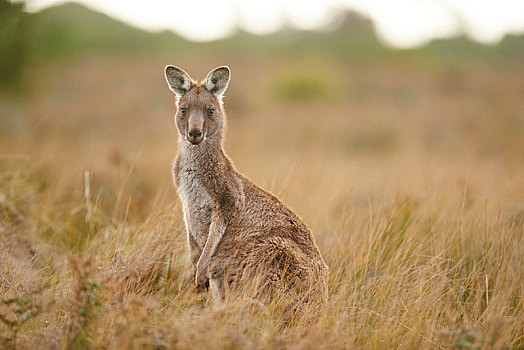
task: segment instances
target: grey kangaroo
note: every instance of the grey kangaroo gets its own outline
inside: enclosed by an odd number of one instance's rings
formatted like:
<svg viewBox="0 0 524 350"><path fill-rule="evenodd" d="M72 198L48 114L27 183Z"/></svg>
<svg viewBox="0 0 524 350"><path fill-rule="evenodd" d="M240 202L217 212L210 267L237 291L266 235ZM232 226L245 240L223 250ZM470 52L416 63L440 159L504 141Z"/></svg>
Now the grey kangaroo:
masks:
<svg viewBox="0 0 524 350"><path fill-rule="evenodd" d="M176 96L177 111L175 119L179 134L179 151L174 163L174 178L182 203L197 291L202 293L210 288L214 300L220 303L235 291L246 297L255 298L264 303L280 298L303 304L322 303L327 300L327 282L328 270L310 231L303 221L276 197L257 186L246 177L238 173L223 149L226 117L222 103L223 95L230 80L230 68L223 66L212 70L202 82L196 82L182 69L169 65L165 69L165 75L169 88Z"/></svg>

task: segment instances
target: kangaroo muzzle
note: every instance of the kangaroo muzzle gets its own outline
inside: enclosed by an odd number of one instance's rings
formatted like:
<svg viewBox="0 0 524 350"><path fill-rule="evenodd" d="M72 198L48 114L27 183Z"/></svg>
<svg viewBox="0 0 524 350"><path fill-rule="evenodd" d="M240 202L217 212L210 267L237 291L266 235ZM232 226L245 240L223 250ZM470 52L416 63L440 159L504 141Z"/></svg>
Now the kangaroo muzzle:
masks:
<svg viewBox="0 0 524 350"><path fill-rule="evenodd" d="M187 129L187 133L186 137L189 142L194 145L197 145L203 141L205 132L205 117L198 113L194 113L189 116L188 120Z"/></svg>
<svg viewBox="0 0 524 350"><path fill-rule="evenodd" d="M203 139L203 133L202 129L198 128L192 128L194 129L190 129L187 136L187 140L194 145L198 145Z"/></svg>

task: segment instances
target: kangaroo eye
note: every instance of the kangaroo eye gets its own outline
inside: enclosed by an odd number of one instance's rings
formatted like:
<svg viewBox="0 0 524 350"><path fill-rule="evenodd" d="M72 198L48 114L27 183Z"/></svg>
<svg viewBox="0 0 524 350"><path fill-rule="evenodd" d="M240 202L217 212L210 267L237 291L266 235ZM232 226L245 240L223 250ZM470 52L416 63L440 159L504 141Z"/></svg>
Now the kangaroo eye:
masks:
<svg viewBox="0 0 524 350"><path fill-rule="evenodd" d="M215 113L214 109L207 109L207 115L210 116L210 117L215 115Z"/></svg>
<svg viewBox="0 0 524 350"><path fill-rule="evenodd" d="M187 113L187 108L181 108L181 110L180 111L183 116L185 116Z"/></svg>

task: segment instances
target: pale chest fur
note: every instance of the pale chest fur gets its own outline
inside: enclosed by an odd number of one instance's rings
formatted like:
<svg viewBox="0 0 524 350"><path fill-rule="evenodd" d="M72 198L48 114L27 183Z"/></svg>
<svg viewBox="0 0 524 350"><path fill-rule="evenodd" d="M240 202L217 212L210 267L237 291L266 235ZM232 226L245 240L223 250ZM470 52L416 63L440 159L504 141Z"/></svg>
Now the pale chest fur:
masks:
<svg viewBox="0 0 524 350"><path fill-rule="evenodd" d="M178 192L182 201L185 222L188 233L193 239L198 246L202 247L205 243L208 234L212 211L210 198L202 184L202 182L198 175L198 171L192 166L184 161L183 156L178 162L178 166L175 170L175 175L177 180Z"/></svg>

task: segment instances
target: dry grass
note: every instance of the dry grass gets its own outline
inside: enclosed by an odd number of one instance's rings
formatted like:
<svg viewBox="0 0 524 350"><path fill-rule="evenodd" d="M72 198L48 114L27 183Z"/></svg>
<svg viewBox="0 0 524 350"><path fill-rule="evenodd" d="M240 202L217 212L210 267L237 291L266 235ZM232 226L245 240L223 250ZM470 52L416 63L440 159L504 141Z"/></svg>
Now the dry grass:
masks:
<svg viewBox="0 0 524 350"><path fill-rule="evenodd" d="M71 62L45 71L39 86L18 112L24 122L2 141L0 163L0 295L20 302L0 305L0 314L13 325L0 324L0 347L43 348L457 348L524 348L524 152L524 110L520 99L524 78L518 67L475 67L431 68L398 64L353 67L316 58L301 63L275 60L269 64L250 59L248 63L224 57L234 73L226 101L230 123L226 147L239 169L260 185L280 195L310 225L330 270L330 302L318 320L283 326L279 305L270 305L267 313L247 312L242 301L226 310L213 308L208 299L195 296L189 267L185 234L176 194L170 182L170 164L176 148L176 132L171 119L175 106L162 78L162 66L173 62L202 77L215 64L181 57L175 62L164 57L102 57ZM301 67L321 68L328 67L313 80L330 88L315 97L301 93ZM280 97L284 83L290 98ZM30 311L36 314L21 321Z"/></svg>

